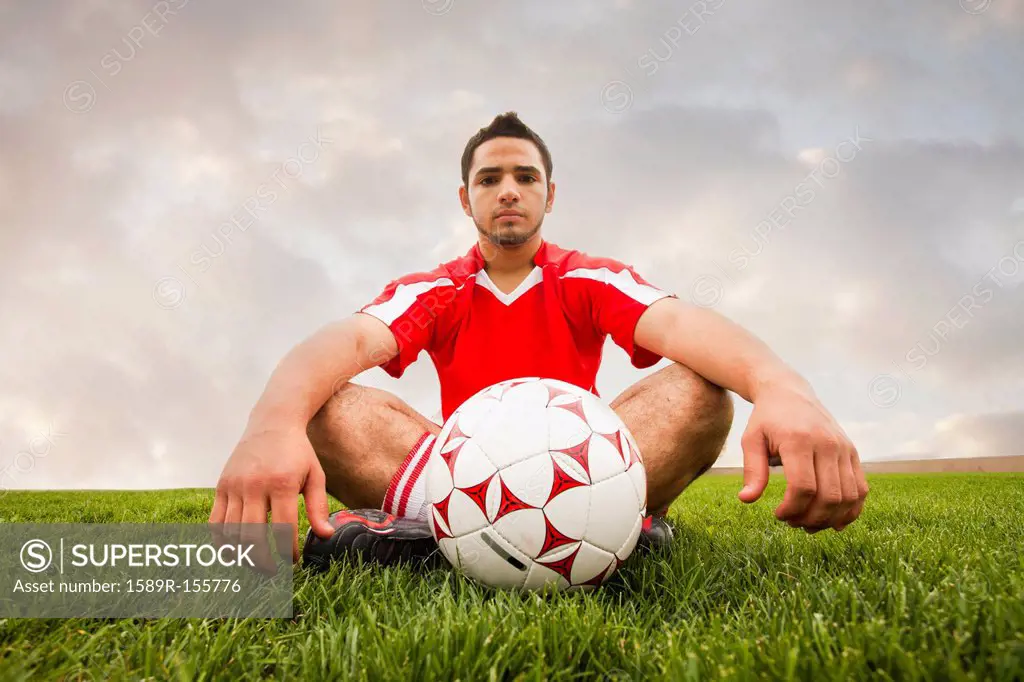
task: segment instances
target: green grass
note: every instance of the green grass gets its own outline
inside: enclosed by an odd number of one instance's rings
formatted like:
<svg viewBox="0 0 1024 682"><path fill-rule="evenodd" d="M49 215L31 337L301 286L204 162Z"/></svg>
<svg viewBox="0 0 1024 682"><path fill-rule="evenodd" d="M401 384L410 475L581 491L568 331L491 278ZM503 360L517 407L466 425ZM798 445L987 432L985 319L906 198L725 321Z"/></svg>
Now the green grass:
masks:
<svg viewBox="0 0 1024 682"><path fill-rule="evenodd" d="M606 586L593 593L558 594L548 598L487 590L445 569L424 573L340 563L326 577L295 574L295 617L290 620L0 620L0 678L5 679L400 679L640 680L645 679L1024 679L1024 474L944 474L940 475L875 475L866 513L843 533L803 534L775 521L770 512L782 497L782 482L775 479L763 501L748 507L737 501L738 477L705 477L693 485L671 509L678 528L674 553L659 560L634 556ZM8 522L205 522L211 499L210 490L149 492L11 493L0 501L0 520Z"/></svg>

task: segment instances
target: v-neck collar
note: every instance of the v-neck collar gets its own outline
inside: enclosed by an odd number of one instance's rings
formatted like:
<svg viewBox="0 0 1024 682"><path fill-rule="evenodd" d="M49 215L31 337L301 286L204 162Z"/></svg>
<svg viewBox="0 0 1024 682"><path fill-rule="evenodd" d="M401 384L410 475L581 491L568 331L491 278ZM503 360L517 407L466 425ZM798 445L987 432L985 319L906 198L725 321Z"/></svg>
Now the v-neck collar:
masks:
<svg viewBox="0 0 1024 682"><path fill-rule="evenodd" d="M511 292L507 294L501 291L491 279L485 270L481 269L477 274L477 283L488 290L500 301L507 306L511 305L515 301L529 290L542 281L543 277L543 272L540 266L535 265L534 268L520 284Z"/></svg>
<svg viewBox="0 0 1024 682"><path fill-rule="evenodd" d="M543 240L533 258L534 265L533 269L511 293L502 292L491 279L485 269L486 262L479 248L479 242L474 244L467 255L471 257L477 270L476 275L476 282L492 293L495 297L507 307L543 280L543 265L547 263L547 242Z"/></svg>

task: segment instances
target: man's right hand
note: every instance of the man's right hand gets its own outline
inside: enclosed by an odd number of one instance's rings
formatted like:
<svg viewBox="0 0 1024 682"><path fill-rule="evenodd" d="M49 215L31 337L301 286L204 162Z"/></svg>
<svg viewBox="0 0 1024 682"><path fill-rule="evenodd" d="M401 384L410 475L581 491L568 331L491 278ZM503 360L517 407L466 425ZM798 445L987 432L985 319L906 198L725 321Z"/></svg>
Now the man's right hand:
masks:
<svg viewBox="0 0 1024 682"><path fill-rule="evenodd" d="M213 524L266 524L269 511L272 523L288 523L293 527L292 562L299 559L298 536L298 494L302 494L305 500L307 517L314 534L326 539L335 532L328 520L329 514L324 473L304 429L249 429L235 448L224 468L216 489L216 496L209 521Z"/></svg>

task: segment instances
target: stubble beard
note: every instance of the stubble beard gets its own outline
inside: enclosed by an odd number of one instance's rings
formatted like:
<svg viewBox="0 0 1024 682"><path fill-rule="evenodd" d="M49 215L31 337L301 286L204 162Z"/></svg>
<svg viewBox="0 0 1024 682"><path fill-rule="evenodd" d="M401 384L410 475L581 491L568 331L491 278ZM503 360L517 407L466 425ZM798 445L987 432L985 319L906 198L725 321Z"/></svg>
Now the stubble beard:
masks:
<svg viewBox="0 0 1024 682"><path fill-rule="evenodd" d="M521 233L516 231L514 226L506 228L502 228L500 218L494 222L494 229L490 231L486 229L474 218L474 222L479 233L485 237L493 246L500 248L507 248L519 246L526 243L538 233L543 223L543 217L542 217L533 228L526 232Z"/></svg>

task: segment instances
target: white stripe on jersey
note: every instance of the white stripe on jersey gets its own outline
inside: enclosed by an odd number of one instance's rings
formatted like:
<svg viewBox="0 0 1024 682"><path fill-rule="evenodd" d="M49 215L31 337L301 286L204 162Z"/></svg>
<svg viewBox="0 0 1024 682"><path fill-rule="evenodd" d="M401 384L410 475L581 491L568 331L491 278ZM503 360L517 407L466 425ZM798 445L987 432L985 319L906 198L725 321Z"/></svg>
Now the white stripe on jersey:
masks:
<svg viewBox="0 0 1024 682"><path fill-rule="evenodd" d="M656 301L669 296L668 293L648 285L637 282L628 269L624 269L619 272L614 272L606 267L592 269L586 268L573 269L565 273L564 277L584 278L606 283L638 302L645 305L649 305Z"/></svg>
<svg viewBox="0 0 1024 682"><path fill-rule="evenodd" d="M418 296L435 288L443 286L455 286L450 278L441 278L433 281L417 282L409 284L399 284L393 295L389 300L376 305L371 305L362 311L378 318L389 326L404 313L415 303Z"/></svg>

